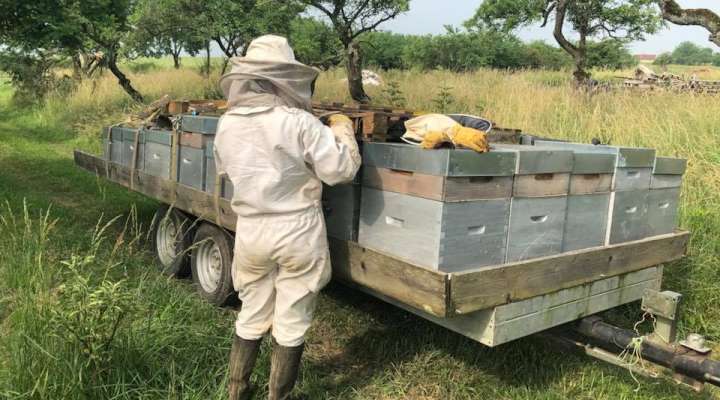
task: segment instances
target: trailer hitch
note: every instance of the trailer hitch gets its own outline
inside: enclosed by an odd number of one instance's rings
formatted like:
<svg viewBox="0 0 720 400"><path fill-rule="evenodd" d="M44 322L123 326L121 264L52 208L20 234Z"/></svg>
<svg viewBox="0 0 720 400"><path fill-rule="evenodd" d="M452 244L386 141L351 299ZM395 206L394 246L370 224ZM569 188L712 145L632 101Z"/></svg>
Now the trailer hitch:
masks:
<svg viewBox="0 0 720 400"><path fill-rule="evenodd" d="M635 331L617 327L607 323L597 316L586 317L571 325L544 335L547 338L567 349L581 350L585 354L628 369L643 376L654 378L669 375L677 382L698 391L702 390L705 382L720 387L720 362L709 358L711 351L704 344L704 337L692 333L684 340L676 342L676 323L681 295L673 292L660 292L647 288L642 301L642 309L655 319L655 330L651 335L641 336ZM629 352L637 353L642 360L654 364L649 366L644 363L630 363L621 355Z"/></svg>

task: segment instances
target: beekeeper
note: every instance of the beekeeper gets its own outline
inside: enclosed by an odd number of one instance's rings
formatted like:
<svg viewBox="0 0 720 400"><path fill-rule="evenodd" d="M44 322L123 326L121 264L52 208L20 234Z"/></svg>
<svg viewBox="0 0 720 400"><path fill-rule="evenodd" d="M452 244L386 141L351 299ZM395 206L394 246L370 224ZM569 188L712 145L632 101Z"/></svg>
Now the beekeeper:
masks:
<svg viewBox="0 0 720 400"><path fill-rule="evenodd" d="M234 186L233 209L238 216L233 266L233 282L243 304L235 324L235 334L229 362L229 393L232 400L249 398L249 380L263 336L271 330L273 343L269 383L269 400L287 399L295 383L304 346L304 337L311 323L318 292L329 282L331 271L325 225L321 207L322 182L333 185L352 180L360 166L361 160L350 119L342 114L329 117L329 128L311 113L311 97L318 71L296 61L292 49L284 37L268 35L257 38L249 45L245 57L231 59L232 70L221 79L220 85L228 100L228 110L220 120L215 141L215 155L219 173L226 173Z"/></svg>

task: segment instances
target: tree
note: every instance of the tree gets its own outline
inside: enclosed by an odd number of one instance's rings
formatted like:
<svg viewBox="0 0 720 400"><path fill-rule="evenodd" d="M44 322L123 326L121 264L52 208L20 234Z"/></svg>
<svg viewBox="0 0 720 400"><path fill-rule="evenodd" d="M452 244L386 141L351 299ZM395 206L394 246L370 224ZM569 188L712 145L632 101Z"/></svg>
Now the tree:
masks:
<svg viewBox="0 0 720 400"><path fill-rule="evenodd" d="M658 0L661 8L663 18L667 21L678 25L693 26L699 26L707 29L710 33L709 41L720 47L720 16L708 9L683 9L675 0Z"/></svg>
<svg viewBox="0 0 720 400"><path fill-rule="evenodd" d="M662 66L666 66L673 63L673 57L671 53L667 52L665 52L657 56L653 63L653 64Z"/></svg>
<svg viewBox="0 0 720 400"><path fill-rule="evenodd" d="M608 1L598 0L486 0L480 6L474 17L465 24L469 27L487 27L506 32L535 23L540 23L543 27L553 19L553 35L559 46L572 57L575 65L574 75L576 82L581 83L589 79L590 75L587 71L588 65L588 40L595 37L620 41L641 40L646 33L655 33L660 26L660 19L653 0L612 0ZM564 29L566 25L570 26L577 35L577 41L572 41L565 36Z"/></svg>
<svg viewBox="0 0 720 400"><path fill-rule="evenodd" d="M200 30L201 34L215 42L227 59L243 55L250 41L256 37L266 34L276 34L288 36L290 32L291 23L304 8L300 2L295 0L280 1L266 0L206 0L202 1L190 0L180 0L184 11L194 17L194 23Z"/></svg>
<svg viewBox="0 0 720 400"><path fill-rule="evenodd" d="M131 29L129 19L135 0L68 0L61 2L49 0L41 0L29 2L20 2L8 0L1 0L0 6L9 16L10 23L5 22L0 23L0 36L5 50L21 51L28 55L50 52L61 53L71 56L81 53L86 54L102 54L102 61L111 71L125 91L136 101L142 101L142 96L132 85L130 81L118 66L118 61L122 54L122 47Z"/></svg>
<svg viewBox="0 0 720 400"><path fill-rule="evenodd" d="M627 49L622 43L614 40L605 40L598 42L592 42L588 43L588 66L591 68L602 68L616 70L632 67L637 65L638 61Z"/></svg>
<svg viewBox="0 0 720 400"><path fill-rule="evenodd" d="M352 98L360 103L366 103L371 100L364 90L362 79L362 56L360 46L357 40L362 34L375 30L379 25L398 16L409 9L409 0L301 0L306 4L320 11L331 23L344 49L349 91Z"/></svg>
<svg viewBox="0 0 720 400"><path fill-rule="evenodd" d="M325 70L338 65L342 62L342 45L335 34L332 28L322 21L312 18L301 18L294 19L291 25L289 40L294 50L296 58L301 62Z"/></svg>
<svg viewBox="0 0 720 400"><path fill-rule="evenodd" d="M672 61L674 64L689 65L699 65L712 63L715 55L712 49L698 46L691 42L686 41L679 44L672 52Z"/></svg>
<svg viewBox="0 0 720 400"><path fill-rule="evenodd" d="M184 51L193 56L205 47L206 40L202 37L202 33L196 26L194 16L183 9L183 0L139 0L133 13L131 23L135 28L130 36L129 47L134 51L141 55L153 57L168 55L172 56L175 69L180 68L180 55Z"/></svg>

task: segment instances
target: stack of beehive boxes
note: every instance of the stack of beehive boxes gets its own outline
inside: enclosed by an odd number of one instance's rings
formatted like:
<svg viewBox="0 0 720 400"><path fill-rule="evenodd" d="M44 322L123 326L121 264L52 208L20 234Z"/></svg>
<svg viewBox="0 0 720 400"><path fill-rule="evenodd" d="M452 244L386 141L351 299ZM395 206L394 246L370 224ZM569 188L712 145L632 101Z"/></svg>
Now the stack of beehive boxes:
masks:
<svg viewBox="0 0 720 400"><path fill-rule="evenodd" d="M458 271L474 266L501 264L505 261L508 232L507 220L509 215L514 173L517 162L517 153L510 151L500 151L479 155L471 151L442 149L429 151L406 145L385 143L365 143L358 239L360 245L380 251L428 268L443 271Z"/></svg>
<svg viewBox="0 0 720 400"><path fill-rule="evenodd" d="M344 208L343 215L334 217L345 230L342 235L334 234L339 228L329 221L329 235L347 240L357 239L360 245L435 270L450 272L519 261L578 250L631 241L671 232L676 228L679 188L685 168L685 160L655 157L654 150L539 141L535 146L495 145L490 153L480 154L464 150L424 150L409 145L386 143L365 143L361 191L354 185L332 188L325 192L338 203L353 204Z"/></svg>
<svg viewBox="0 0 720 400"><path fill-rule="evenodd" d="M214 194L217 180L220 182L220 197L231 200L233 193L232 185L227 177L217 178L213 149L214 136L217 128L218 117L184 115L181 120L177 146L178 156L173 158L173 131L158 129L139 129L123 127L112 127L105 131L105 157L110 161L130 168L133 164L133 158L136 157L135 168L144 173L166 179L175 176L178 183L199 190ZM138 147L135 151L136 135Z"/></svg>
<svg viewBox="0 0 720 400"><path fill-rule="evenodd" d="M686 160L656 156L653 149L592 145L537 140L531 145L494 145L490 153L480 154L467 150L438 149L428 151L406 144L363 142L363 170L352 183L323 188L323 202L329 236L350 241L430 269L451 272L519 261L571 251L626 242L672 232L677 226L680 187L686 167ZM232 199L232 186L228 179L217 177L213 152L213 140L218 121L217 117L183 115L175 147L173 131L115 127L106 132L106 159L166 179L174 178L181 184L200 190Z"/></svg>

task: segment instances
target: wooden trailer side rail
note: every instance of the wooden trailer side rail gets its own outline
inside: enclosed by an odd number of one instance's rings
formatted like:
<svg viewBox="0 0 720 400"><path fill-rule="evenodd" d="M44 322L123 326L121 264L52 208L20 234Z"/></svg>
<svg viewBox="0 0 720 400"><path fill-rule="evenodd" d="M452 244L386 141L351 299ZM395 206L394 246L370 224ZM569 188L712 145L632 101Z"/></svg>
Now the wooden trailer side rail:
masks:
<svg viewBox="0 0 720 400"><path fill-rule="evenodd" d="M690 234L684 230L675 233L599 248L582 250L526 261L483 268L473 271L449 274L428 270L379 252L364 248L352 242L330 239L334 277L344 282L364 287L434 316L442 318L465 314L547 294L571 287L636 271L682 258L686 253ZM134 171L134 190L234 232L236 219L228 200L161 178ZM74 156L77 165L99 176L126 187L130 188L131 170L121 165L107 162L99 157L76 150Z"/></svg>

